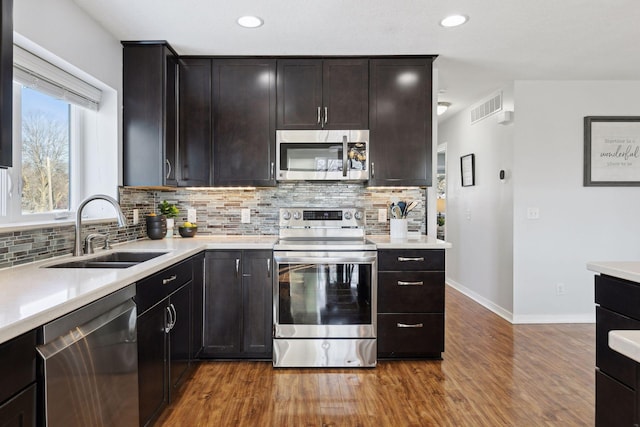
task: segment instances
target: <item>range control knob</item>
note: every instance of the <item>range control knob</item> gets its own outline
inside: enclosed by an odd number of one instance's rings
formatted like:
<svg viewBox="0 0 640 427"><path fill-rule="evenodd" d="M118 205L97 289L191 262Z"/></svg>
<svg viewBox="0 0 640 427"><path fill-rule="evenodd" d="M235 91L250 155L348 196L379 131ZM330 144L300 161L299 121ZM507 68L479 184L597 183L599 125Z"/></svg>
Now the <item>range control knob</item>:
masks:
<svg viewBox="0 0 640 427"><path fill-rule="evenodd" d="M355 219L357 220L361 220L363 219L363 215L362 211L356 211L355 214Z"/></svg>
<svg viewBox="0 0 640 427"><path fill-rule="evenodd" d="M291 217L291 213L288 211L284 211L282 214L282 218L285 220L289 220Z"/></svg>
<svg viewBox="0 0 640 427"><path fill-rule="evenodd" d="M301 215L300 211L294 211L293 217L296 221L297 220L301 219Z"/></svg>
<svg viewBox="0 0 640 427"><path fill-rule="evenodd" d="M349 220L353 217L352 216L351 212L347 211L345 211L343 217L344 215L344 219Z"/></svg>

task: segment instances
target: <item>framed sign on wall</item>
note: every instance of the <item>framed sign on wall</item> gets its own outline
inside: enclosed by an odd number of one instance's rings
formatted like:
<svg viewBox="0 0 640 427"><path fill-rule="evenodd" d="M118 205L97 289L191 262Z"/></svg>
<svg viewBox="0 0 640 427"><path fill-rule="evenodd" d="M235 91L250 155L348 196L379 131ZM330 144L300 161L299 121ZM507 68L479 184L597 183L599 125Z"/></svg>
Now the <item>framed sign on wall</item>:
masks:
<svg viewBox="0 0 640 427"><path fill-rule="evenodd" d="M640 117L636 116L586 116L584 120L584 165L583 186L640 186Z"/></svg>
<svg viewBox="0 0 640 427"><path fill-rule="evenodd" d="M475 165L475 158L474 154L469 154L461 157L461 181L463 187L475 185L475 175L474 171Z"/></svg>

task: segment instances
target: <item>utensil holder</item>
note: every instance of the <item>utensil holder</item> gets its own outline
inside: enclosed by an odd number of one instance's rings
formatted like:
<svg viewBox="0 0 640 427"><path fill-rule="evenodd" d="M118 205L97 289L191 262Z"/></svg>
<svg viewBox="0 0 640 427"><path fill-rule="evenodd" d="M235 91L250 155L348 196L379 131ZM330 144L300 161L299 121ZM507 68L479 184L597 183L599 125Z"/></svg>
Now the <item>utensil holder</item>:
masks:
<svg viewBox="0 0 640 427"><path fill-rule="evenodd" d="M408 231L408 219L402 219L390 218L390 238L406 238Z"/></svg>

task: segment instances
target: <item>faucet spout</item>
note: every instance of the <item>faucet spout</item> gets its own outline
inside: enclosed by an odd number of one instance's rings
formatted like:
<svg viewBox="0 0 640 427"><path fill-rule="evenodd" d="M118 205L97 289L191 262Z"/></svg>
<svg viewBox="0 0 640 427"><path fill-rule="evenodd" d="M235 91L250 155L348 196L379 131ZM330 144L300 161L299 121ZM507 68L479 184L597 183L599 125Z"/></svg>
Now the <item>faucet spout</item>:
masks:
<svg viewBox="0 0 640 427"><path fill-rule="evenodd" d="M82 216L82 212L85 206L90 202L94 200L103 200L108 202L116 209L118 225L122 227L126 225L126 220L123 212L118 202L113 197L102 194L96 194L89 197L82 201L78 207L76 215L75 228L75 241L74 256L78 256L83 255L83 251L81 234Z"/></svg>

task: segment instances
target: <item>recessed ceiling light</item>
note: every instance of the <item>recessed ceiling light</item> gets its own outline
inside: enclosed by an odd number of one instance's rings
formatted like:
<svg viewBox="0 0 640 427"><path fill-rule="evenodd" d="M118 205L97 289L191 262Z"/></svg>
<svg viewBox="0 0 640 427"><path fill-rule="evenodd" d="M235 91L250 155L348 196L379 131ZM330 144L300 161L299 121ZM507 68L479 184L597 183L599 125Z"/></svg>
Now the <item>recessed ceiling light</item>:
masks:
<svg viewBox="0 0 640 427"><path fill-rule="evenodd" d="M264 22L263 21L260 17L254 16L243 16L237 19L237 23L241 26L247 28L256 28L262 26Z"/></svg>
<svg viewBox="0 0 640 427"><path fill-rule="evenodd" d="M463 15L455 14L457 15L451 15L444 18L440 21L440 25L444 27L454 27L459 26L467 22L469 18L467 16Z"/></svg>

